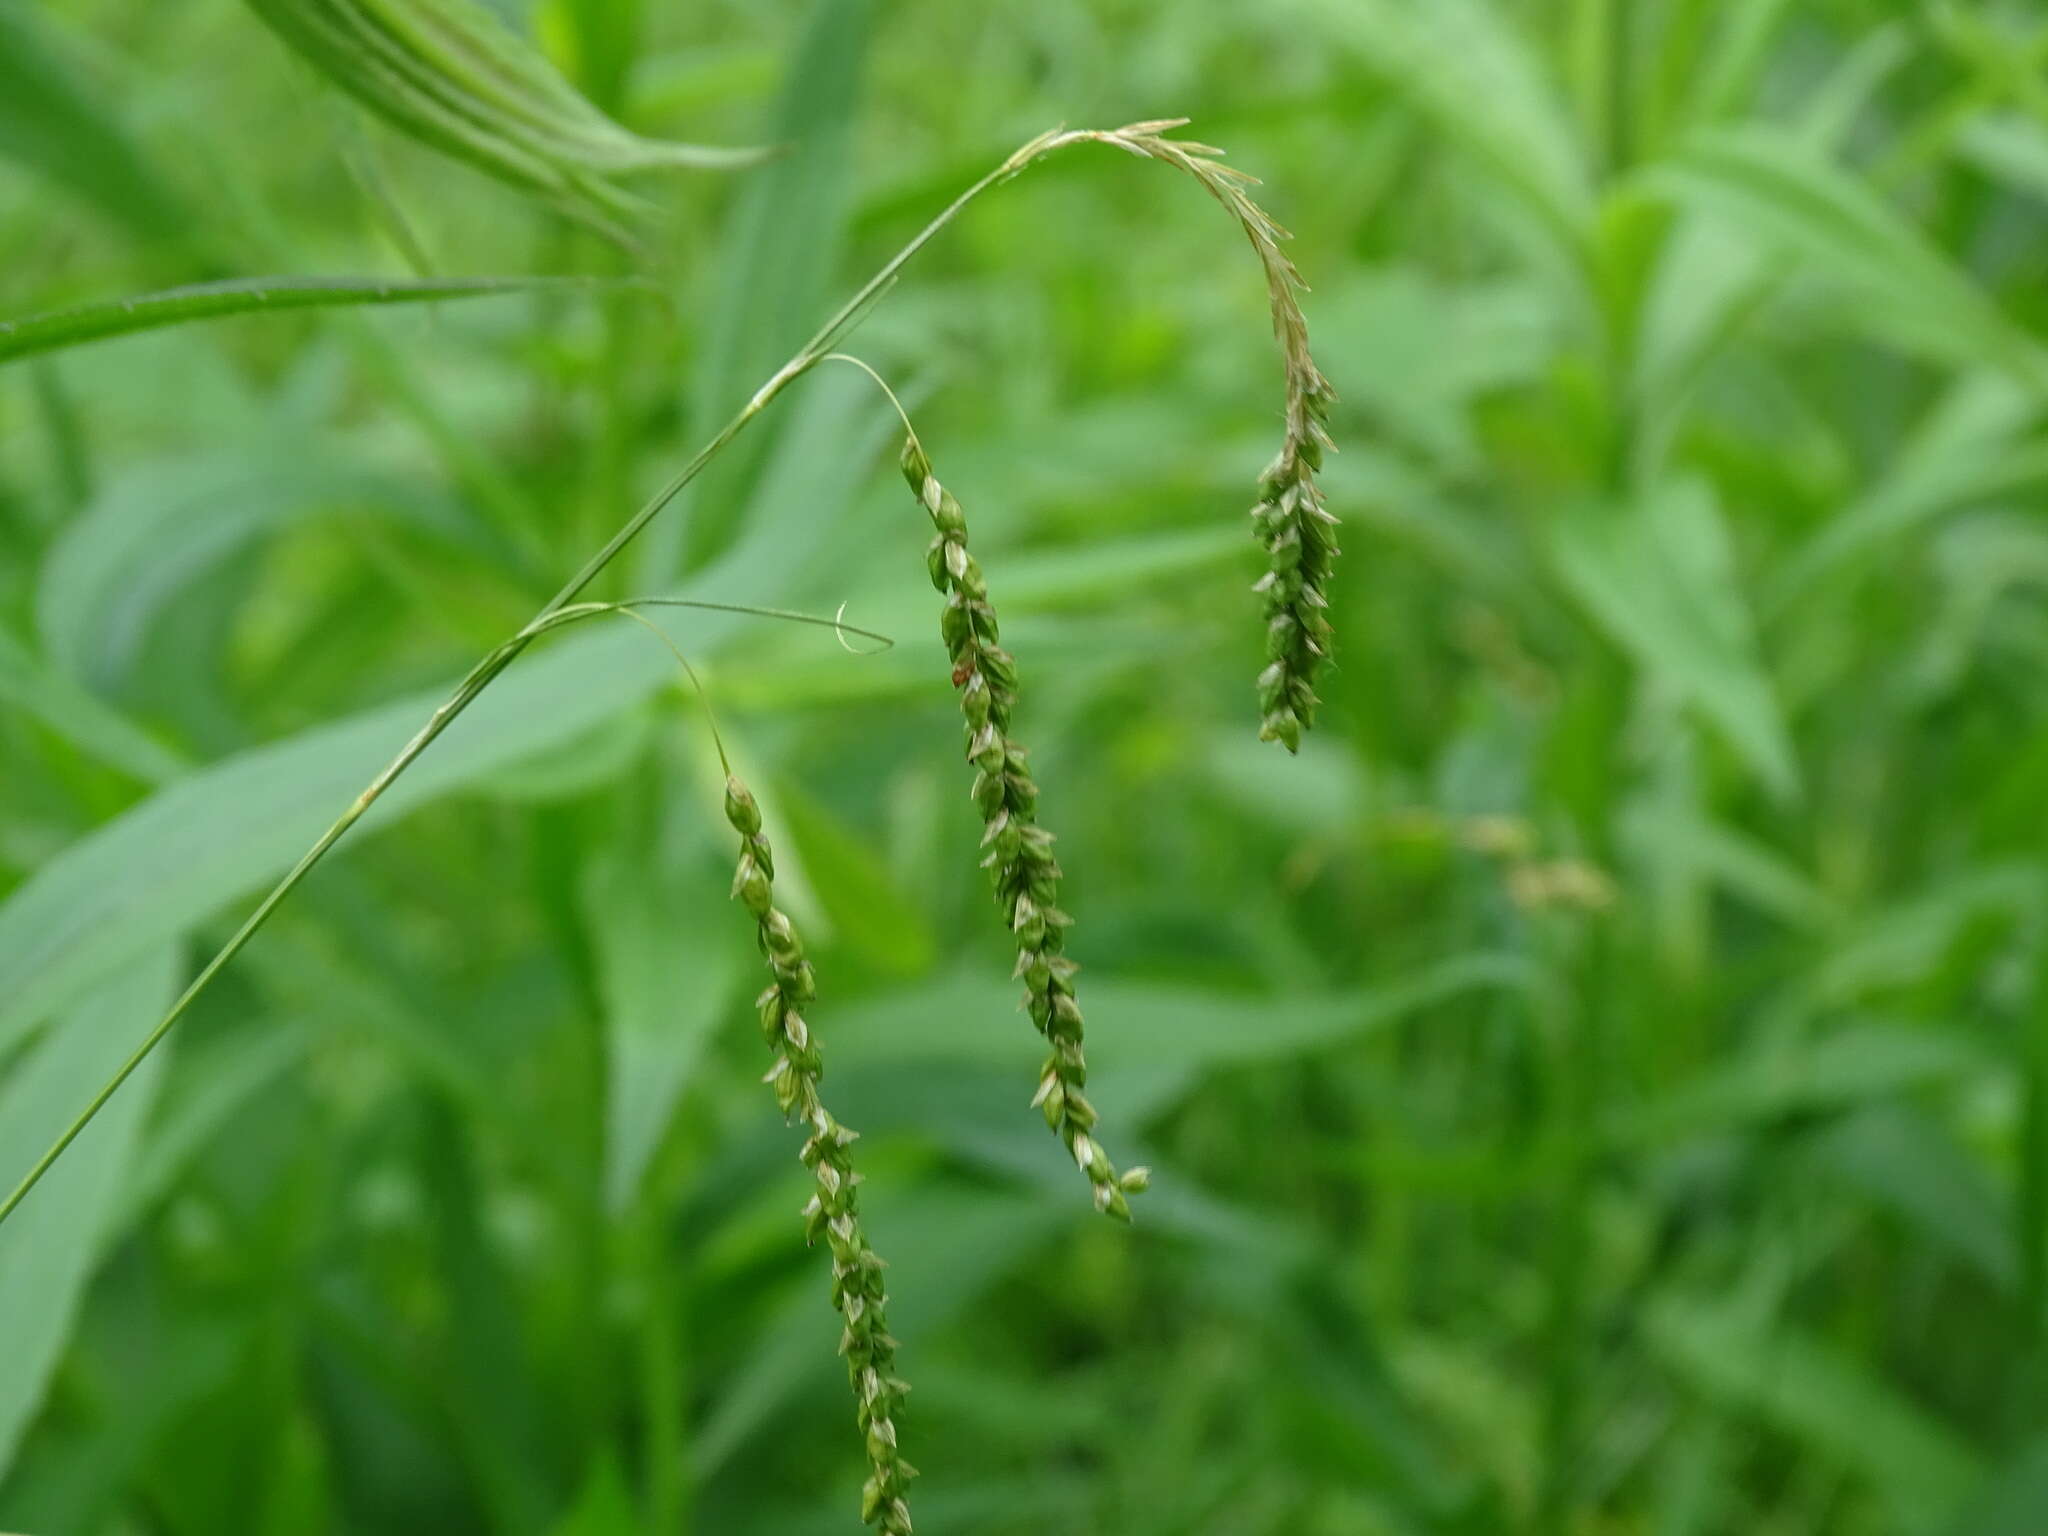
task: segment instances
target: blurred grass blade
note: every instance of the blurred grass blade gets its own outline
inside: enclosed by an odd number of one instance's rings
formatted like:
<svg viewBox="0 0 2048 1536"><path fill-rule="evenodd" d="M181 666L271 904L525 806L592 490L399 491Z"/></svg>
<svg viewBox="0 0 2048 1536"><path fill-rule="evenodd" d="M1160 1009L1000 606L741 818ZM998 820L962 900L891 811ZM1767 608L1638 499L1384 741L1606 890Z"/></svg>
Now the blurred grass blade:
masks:
<svg viewBox="0 0 2048 1536"><path fill-rule="evenodd" d="M427 1232L431 1234L434 1261L450 1302L437 1348L431 1349L439 1396L446 1402L455 1442L497 1531L537 1532L560 1499L558 1447L546 1443L543 1394L519 1328L515 1292L501 1253L485 1229L474 1150L451 1101L436 1098L426 1105L417 1131Z"/></svg>
<svg viewBox="0 0 2048 1536"><path fill-rule="evenodd" d="M676 1104L725 1011L741 971L731 946L704 931L701 915L718 910L728 897L722 880L695 879L684 893L660 883L645 857L613 859L591 867L584 881L583 904L593 940L605 1013L608 1079L605 1125L603 1186L606 1209L617 1215L631 1204Z"/></svg>
<svg viewBox="0 0 2048 1536"><path fill-rule="evenodd" d="M668 168L728 169L760 160L766 151L709 147L641 137L618 124L580 95L542 55L474 0L248 0L255 12L329 80L402 131L605 230L641 211L639 202L616 182L622 174Z"/></svg>
<svg viewBox="0 0 2048 1536"><path fill-rule="evenodd" d="M1653 489L1628 511L1589 508L1563 518L1555 531L1555 557L1565 582L1592 615L1659 684L1697 709L1717 726L1771 793L1787 798L1799 791L1799 770L1771 679L1762 664L1728 537L1712 491L1704 482L1684 479Z"/></svg>
<svg viewBox="0 0 2048 1536"><path fill-rule="evenodd" d="M127 1093L88 1129L20 1211L0 1250L0 1449L0 1473L4 1473L41 1400L70 1330L81 1296L127 1176L130 1153L152 1101L161 1061L136 1074ZM176 953L166 945L146 951L65 1013L19 1063L0 1089L0 1180L10 1182L27 1169L84 1098L114 1070L172 997Z"/></svg>
<svg viewBox="0 0 2048 1536"><path fill-rule="evenodd" d="M1568 112L1536 56L1498 7L1487 0L1314 0L1340 37L1349 38L1362 62L1413 103L1418 113L1521 197L1568 250L1581 247L1595 207L1592 173Z"/></svg>
<svg viewBox="0 0 2048 1536"><path fill-rule="evenodd" d="M1970 936L2037 919L2041 897L2037 875L2027 864L2016 861L1985 866L1963 866L1885 907L1864 911L1832 950L1804 968L1798 982L1819 1009L1838 1008L1860 1003L1892 989L1908 988L1938 974L1955 954L1968 954Z"/></svg>
<svg viewBox="0 0 2048 1536"><path fill-rule="evenodd" d="M849 190L850 135L865 53L867 0L819 0L789 71L775 121L776 136L790 145L789 152L741 187L714 299L706 310L708 335L692 394L692 406L706 420L722 417L749 388L804 342L821 314L841 241Z"/></svg>
<svg viewBox="0 0 2048 1536"><path fill-rule="evenodd" d="M72 76L45 36L35 6L16 0L0 0L0 158L9 159L67 188L134 233L150 238L175 237L187 226L189 215L119 124L104 94L97 97Z"/></svg>
<svg viewBox="0 0 2048 1536"><path fill-rule="evenodd" d="M552 56L563 59L566 72L599 107L614 112L623 98L631 69L646 40L646 0L544 0L535 7L535 27L544 39Z"/></svg>
<svg viewBox="0 0 2048 1536"><path fill-rule="evenodd" d="M40 868L0 906L0 1051L54 1007L65 1005L112 968L201 920L222 904L287 868L446 695L434 689L299 734L193 772L64 850ZM588 727L651 694L673 673L673 660L625 632L572 637L510 672L473 707L464 723L386 796L375 814L381 820Z"/></svg>
<svg viewBox="0 0 2048 1536"><path fill-rule="evenodd" d="M1104 1074L1158 1068L1180 1074L1232 1064L1278 1059L1368 1034L1433 1007L1471 996L1524 991L1534 983L1526 963L1511 954L1478 951L1449 957L1410 974L1339 993L1244 994L1098 977L1092 984L1091 1018L1100 1016L1102 1040L1090 1050ZM834 1033L867 1061L911 1059L971 1063L1008 1062L1031 1051L993 1030L961 1029L961 1020L1002 1016L1015 1008L1015 988L966 972L936 983L844 1007L834 1015Z"/></svg>
<svg viewBox="0 0 2048 1536"><path fill-rule="evenodd" d="M1937 1250L1970 1265L1998 1291L2009 1296L2017 1290L2018 1275L2010 1236L2010 1204L1984 1167L1944 1126L1909 1105L1879 1107L1853 1115L1820 1135L1808 1151L1817 1169L1858 1197L1891 1212Z"/></svg>
<svg viewBox="0 0 2048 1536"><path fill-rule="evenodd" d="M1769 45L1791 7L1790 0L1734 0L1721 7L1721 24L1704 68L1696 68L1689 108L1693 121L1706 124L1731 114L1750 94L1762 69L1770 62Z"/></svg>
<svg viewBox="0 0 2048 1536"><path fill-rule="evenodd" d="M238 1113L307 1058L314 1031L294 1021L265 1016L224 1036L183 1042L169 1065L159 1108L135 1157L112 1227L125 1230L144 1217L186 1174L190 1165Z"/></svg>
<svg viewBox="0 0 2048 1536"><path fill-rule="evenodd" d="M609 1450L596 1455L571 1508L547 1529L547 1536L638 1536L644 1528L631 1491L614 1456Z"/></svg>
<svg viewBox="0 0 2048 1536"><path fill-rule="evenodd" d="M67 847L0 902L0 1049L115 966L157 941L182 933L231 899L282 873L447 696L445 687L374 707L199 769ZM379 801L364 831L490 773L575 738L676 681L675 660L630 625L613 632L566 635L505 673L467 710L465 718ZM819 385L802 417L811 449L787 464L789 499L770 498L749 538L677 596L711 598L765 589L771 576L792 580L791 522L823 532L846 504L859 440L849 427L858 379ZM740 614L701 612L691 615L687 641L693 658L708 660L743 621Z"/></svg>
<svg viewBox="0 0 2048 1536"><path fill-rule="evenodd" d="M0 705L23 711L87 754L146 783L162 783L177 776L186 766L181 757L69 677L50 667L4 629L0 627Z"/></svg>
<svg viewBox="0 0 2048 1536"><path fill-rule="evenodd" d="M909 976L927 973L936 959L938 946L926 917L900 890L880 852L792 781L778 784L774 808L776 825L784 828L803 875L829 923L816 930L843 945L882 975Z"/></svg>
<svg viewBox="0 0 2048 1536"><path fill-rule="evenodd" d="M688 400L693 421L720 421L755 385L806 339L826 303L840 252L852 187L851 135L867 48L868 0L817 0L783 85L773 134L789 151L741 185L712 292L705 301L706 325ZM710 466L690 495L687 514L652 528L640 555L640 585L657 586L672 578L682 550L699 562L725 544L747 512L747 494L796 423L772 419Z"/></svg>
<svg viewBox="0 0 2048 1536"><path fill-rule="evenodd" d="M143 464L109 482L84 512L64 526L44 556L36 593L39 634L54 663L94 685L122 677L144 652L154 623L182 592L259 539L323 513L342 512L353 521L398 524L423 531L450 546L478 542L459 507L406 478L373 471L330 451L311 449L280 427L275 436L251 447Z"/></svg>
<svg viewBox="0 0 2048 1536"><path fill-rule="evenodd" d="M293 309L407 304L554 289L576 289L602 285L604 279L496 276L427 280L286 276L237 279L192 285L0 322L0 364L120 335L222 316Z"/></svg>
<svg viewBox="0 0 2048 1536"><path fill-rule="evenodd" d="M1635 849L1682 865L1732 897L1795 928L1821 931L1837 923L1842 915L1836 904L1809 873L1778 851L1738 827L1660 805L1640 802L1621 812L1621 826Z"/></svg>
<svg viewBox="0 0 2048 1536"><path fill-rule="evenodd" d="M1758 245L1746 226L1716 218L1709 208L1681 220L1667 242L1650 282L1634 364L1637 390L1647 405L1676 416L1689 386L1781 284L1791 259L1780 249ZM1785 131L1812 157L1836 155L1885 77L1909 51L1902 33L1887 27L1839 60L1803 103L1800 112Z"/></svg>
<svg viewBox="0 0 2048 1536"><path fill-rule="evenodd" d="M1940 361L1999 366L2038 391L2048 390L2048 363L2031 337L2007 319L1974 279L1861 180L1813 151L1799 136L1760 125L1703 132L1680 153L1645 173L1645 185L1685 208L1713 212L1761 243L1802 255L1815 273L1860 299L1851 316L1857 326Z"/></svg>
<svg viewBox="0 0 2048 1536"><path fill-rule="evenodd" d="M1992 1472L1955 1520L1942 1528L1942 1536L2039 1536L2044 1510L2048 1510L2048 1435L2036 1434L2005 1464Z"/></svg>
<svg viewBox="0 0 2048 1536"><path fill-rule="evenodd" d="M1959 147L1961 154L1984 172L2043 205L2048 205L2048 124L2012 113L1987 114L1970 123L1961 133Z"/></svg>
<svg viewBox="0 0 2048 1536"><path fill-rule="evenodd" d="M1619 1140L1654 1142L1861 1109L1938 1084L1982 1080L1995 1071L1996 1060L1978 1043L1947 1033L1888 1024L1861 1024L1835 1031L1818 1040L1772 1049L1756 1049L1664 1096L1618 1113L1610 1129Z"/></svg>
<svg viewBox="0 0 2048 1536"><path fill-rule="evenodd" d="M2003 374L1980 372L1959 375L1900 446L1882 475L1847 507L1825 523L1787 560L1768 588L1770 609L1781 612L1814 591L1824 578L1859 558L1871 556L1950 512L2048 482L2048 440L2022 436L2042 416L2042 398L2028 395Z"/></svg>
<svg viewBox="0 0 2048 1536"><path fill-rule="evenodd" d="M1676 1374L1710 1399L1753 1413L1803 1448L1855 1473L1879 1493L1902 1528L1921 1528L1953 1511L1980 1474L1969 1445L1859 1362L1790 1329L1768 1334L1723 1305L1666 1298L1652 1304L1645 1320L1650 1343Z"/></svg>

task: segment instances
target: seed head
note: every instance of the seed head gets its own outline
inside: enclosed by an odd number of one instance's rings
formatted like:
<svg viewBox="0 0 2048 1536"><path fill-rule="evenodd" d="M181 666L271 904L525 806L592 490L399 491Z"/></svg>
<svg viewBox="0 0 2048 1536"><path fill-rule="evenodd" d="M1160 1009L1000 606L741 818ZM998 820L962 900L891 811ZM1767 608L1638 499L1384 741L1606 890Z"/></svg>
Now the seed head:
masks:
<svg viewBox="0 0 2048 1536"><path fill-rule="evenodd" d="M906 481L937 529L927 562L934 584L949 595L941 614L941 635L952 663L952 681L960 696L967 758L976 769L971 795L983 819L983 861L994 881L996 902L1017 948L1016 976L1025 981L1027 1013L1054 1046L1032 1101L1092 1184L1097 1209L1128 1221L1127 1195L1144 1187L1121 1182L1111 1161L1093 1136L1098 1114L1081 1092L1086 1079L1081 1012L1073 990L1074 964L1062 954L1069 917L1056 906L1060 869L1052 854L1053 834L1036 823L1038 792L1025 752L1008 733L1018 685L1014 661L997 643L998 627L985 578L968 549L967 525L959 501L936 478L923 447L913 438L904 445L901 461Z"/></svg>
<svg viewBox="0 0 2048 1536"><path fill-rule="evenodd" d="M1267 653L1270 664L1258 679L1262 737L1296 751L1319 703L1313 685L1331 650L1331 628L1325 615L1328 579L1338 551L1333 537L1336 519L1326 511L1315 477L1331 444L1326 430L1334 393L1313 360L1299 296L1305 285L1282 246L1289 236L1249 195L1250 178L1222 163L1220 150L1165 135L1177 122L1148 122L1083 135L1173 167L1192 177L1234 217L1257 256L1265 282L1275 335L1283 355L1287 385L1281 450L1261 476L1253 518L1255 533L1267 552L1268 574L1256 585L1268 620Z"/></svg>
<svg viewBox="0 0 2048 1536"><path fill-rule="evenodd" d="M890 1536L908 1536L912 1526L904 1494L915 1471L900 1455L894 1414L908 1388L895 1374L896 1340L887 1333L881 1260L868 1245L859 1218L857 1189L862 1177L853 1169L849 1149L858 1134L836 1121L819 1098L822 1062L814 1032L799 1010L816 998L814 975L792 921L772 904L773 857L754 798L737 778L728 777L725 795L726 816L742 837L733 891L756 918L758 938L773 979L756 1001L763 1035L776 1058L765 1079L783 1113L809 1130L799 1158L813 1173L814 1191L802 1212L807 1243L826 1242L832 1261L831 1298L843 1321L841 1341L871 1474L862 1492L862 1519Z"/></svg>

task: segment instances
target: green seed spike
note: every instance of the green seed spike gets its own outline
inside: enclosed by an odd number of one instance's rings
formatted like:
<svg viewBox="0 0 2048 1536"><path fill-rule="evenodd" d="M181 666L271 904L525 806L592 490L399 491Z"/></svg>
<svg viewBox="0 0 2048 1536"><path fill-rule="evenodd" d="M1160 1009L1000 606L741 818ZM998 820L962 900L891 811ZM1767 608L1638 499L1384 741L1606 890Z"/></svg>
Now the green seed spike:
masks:
<svg viewBox="0 0 2048 1536"><path fill-rule="evenodd" d="M966 757L978 769L971 794L984 819L984 865L994 877L996 898L1017 947L1016 975L1026 984L1025 1003L1034 1023L1053 1045L1033 1101L1091 1183L1099 1211L1129 1221L1128 1194L1144 1189L1149 1177L1140 1169L1121 1177L1093 1135L1097 1114L1081 1092L1087 1076L1082 1044L1083 1017L1072 986L1076 966L1062 954L1069 917L1055 905L1060 869L1052 854L1053 834L1036 823L1037 789L1023 751L1008 734L1017 689L1013 660L995 644L995 618L979 566L968 553L965 517L956 498L939 483L919 442L906 439L900 463L906 480L939 531L930 565L936 583L950 594L940 620L965 723Z"/></svg>
<svg viewBox="0 0 2048 1536"><path fill-rule="evenodd" d="M813 1174L816 1189L802 1211L807 1243L825 1242L832 1257L831 1299L843 1322L841 1344L871 1473L862 1492L861 1520L887 1536L909 1536L912 1526L905 1492L916 1471L900 1455L895 1416L909 1387L895 1375L896 1341L887 1332L881 1260L867 1243L860 1219L856 1174L849 1151L858 1134L835 1119L821 1101L822 1060L814 1033L799 1011L816 997L815 980L792 922L772 905L772 856L756 801L738 777L727 775L724 813L742 841L733 891L756 917L760 947L773 979L756 1002L763 1034L776 1059L765 1078L782 1112L807 1130L799 1158Z"/></svg>
<svg viewBox="0 0 2048 1536"><path fill-rule="evenodd" d="M1256 533L1268 555L1268 571L1257 587L1268 623L1268 665L1257 680L1261 711L1260 737L1296 751L1318 705L1313 685L1332 648L1326 589L1337 550L1333 535L1337 519L1327 512L1314 477L1330 444L1326 429L1334 393L1311 356L1306 319L1298 302L1303 280L1282 247L1289 236L1248 194L1249 178L1222 163L1218 149L1166 135L1181 124L1172 120L1134 124L1089 135L1096 140L1173 167L1193 178L1236 220L1261 265L1275 335L1283 355L1286 389L1283 444L1260 481L1260 502L1252 509Z"/></svg>

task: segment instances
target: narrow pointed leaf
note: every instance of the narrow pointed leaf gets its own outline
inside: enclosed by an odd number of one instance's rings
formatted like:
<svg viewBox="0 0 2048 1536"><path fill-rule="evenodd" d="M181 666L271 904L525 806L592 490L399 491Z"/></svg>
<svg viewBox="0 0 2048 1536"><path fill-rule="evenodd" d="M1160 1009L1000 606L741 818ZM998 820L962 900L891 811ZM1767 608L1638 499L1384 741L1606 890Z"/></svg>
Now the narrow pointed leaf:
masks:
<svg viewBox="0 0 2048 1536"><path fill-rule="evenodd" d="M601 280L570 277L495 276L421 280L348 277L272 276L202 283L74 307L0 323L0 364L120 335L211 318L290 309L398 305L553 289L590 288Z"/></svg>

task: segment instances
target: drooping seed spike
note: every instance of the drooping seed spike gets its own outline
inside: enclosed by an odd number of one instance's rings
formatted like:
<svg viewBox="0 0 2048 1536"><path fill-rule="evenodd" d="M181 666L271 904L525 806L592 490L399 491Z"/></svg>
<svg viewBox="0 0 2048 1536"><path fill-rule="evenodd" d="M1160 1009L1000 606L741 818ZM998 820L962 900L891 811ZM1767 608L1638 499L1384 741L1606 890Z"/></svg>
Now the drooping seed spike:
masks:
<svg viewBox="0 0 2048 1536"><path fill-rule="evenodd" d="M871 1473L862 1497L862 1520L890 1531L909 1529L909 1512L900 1492L912 1474L900 1455L893 1413L903 1385L895 1374L896 1342L886 1331L880 1259L868 1245L859 1221L857 1189L862 1180L849 1155L857 1133L837 1121L820 1100L821 1059L814 1030L799 1011L816 997L815 978L792 920L773 904L773 857L754 798L736 777L727 778L725 812L742 842L732 891L754 917L759 941L773 978L756 1002L760 1023L775 1060L765 1079L782 1114L808 1128L798 1156L813 1175L814 1191L801 1212L806 1246L826 1243L833 1261L831 1298L843 1324L839 1350L846 1358ZM888 1391L879 1393L864 1384L890 1382Z"/></svg>
<svg viewBox="0 0 2048 1536"><path fill-rule="evenodd" d="M1035 821L1039 793L1024 750L1008 735L1018 680L1014 660L999 647L996 614L980 564L968 552L967 522L958 499L940 484L921 445L907 439L901 458L906 481L940 532L928 553L928 574L948 597L941 614L941 635L951 660L966 732L966 756L977 770L971 793L984 822L982 862L993 878L997 903L1017 950L1016 976L1026 983L1025 1005L1034 1023L1055 1045L1031 1103L1071 1151L1078 1145L1077 1165L1092 1184L1096 1208L1115 1218L1129 1220L1128 1196L1144 1187L1122 1183L1109 1157L1092 1138L1098 1113L1081 1092L1087 1076L1082 1046L1082 1015L1071 989L1072 963L1056 960L1071 919L1055 905L1060 869L1051 852L1053 834Z"/></svg>
<svg viewBox="0 0 2048 1536"><path fill-rule="evenodd" d="M1331 650L1328 625L1320 620L1337 548L1328 533L1336 520L1325 510L1315 478L1332 443L1327 430L1335 394L1311 355L1306 319L1299 304L1302 277L1281 247L1288 233L1250 197L1250 179L1219 162L1210 147L1170 137L1168 123L1147 122L1089 135L1129 153L1161 162L1191 176L1236 220L1260 261L1274 333L1283 357L1285 376L1284 432L1279 453L1260 476L1253 526L1267 553L1270 580L1259 584L1268 629L1268 659L1282 670L1277 688L1260 677L1261 739L1277 741L1294 752L1313 721L1316 704L1314 683Z"/></svg>

